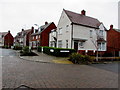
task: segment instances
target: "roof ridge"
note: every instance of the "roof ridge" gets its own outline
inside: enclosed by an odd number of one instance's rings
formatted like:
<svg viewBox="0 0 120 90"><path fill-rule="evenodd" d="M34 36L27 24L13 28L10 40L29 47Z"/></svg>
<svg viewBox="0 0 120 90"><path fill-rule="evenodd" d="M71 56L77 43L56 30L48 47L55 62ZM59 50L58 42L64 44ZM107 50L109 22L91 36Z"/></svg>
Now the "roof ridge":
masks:
<svg viewBox="0 0 120 90"><path fill-rule="evenodd" d="M79 13L73 11L62 9L65 11L71 12L75 14L81 15L87 17L95 19L99 21L98 19L90 16L83 15Z"/></svg>
<svg viewBox="0 0 120 90"><path fill-rule="evenodd" d="M84 15L82 15L82 14L71 11L63 9L63 10L66 14L72 23L86 26L87 27L98 28L99 27L101 22L97 19L96 18Z"/></svg>

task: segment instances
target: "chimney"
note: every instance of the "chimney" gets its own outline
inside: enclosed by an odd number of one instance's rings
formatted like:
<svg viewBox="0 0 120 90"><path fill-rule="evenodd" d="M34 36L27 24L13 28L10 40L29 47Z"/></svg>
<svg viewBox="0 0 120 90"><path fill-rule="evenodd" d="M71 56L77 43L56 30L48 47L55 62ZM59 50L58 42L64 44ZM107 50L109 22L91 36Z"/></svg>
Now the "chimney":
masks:
<svg viewBox="0 0 120 90"><path fill-rule="evenodd" d="M46 25L49 23L46 21L45 24Z"/></svg>
<svg viewBox="0 0 120 90"><path fill-rule="evenodd" d="M10 33L10 30L7 32Z"/></svg>
<svg viewBox="0 0 120 90"><path fill-rule="evenodd" d="M110 30L114 29L113 28L113 25L110 25Z"/></svg>
<svg viewBox="0 0 120 90"><path fill-rule="evenodd" d="M24 31L24 29L21 30Z"/></svg>
<svg viewBox="0 0 120 90"><path fill-rule="evenodd" d="M31 29L31 33L35 32L34 31L34 27L32 25Z"/></svg>
<svg viewBox="0 0 120 90"><path fill-rule="evenodd" d="M86 15L86 11L84 10L82 10L81 13L82 15Z"/></svg>

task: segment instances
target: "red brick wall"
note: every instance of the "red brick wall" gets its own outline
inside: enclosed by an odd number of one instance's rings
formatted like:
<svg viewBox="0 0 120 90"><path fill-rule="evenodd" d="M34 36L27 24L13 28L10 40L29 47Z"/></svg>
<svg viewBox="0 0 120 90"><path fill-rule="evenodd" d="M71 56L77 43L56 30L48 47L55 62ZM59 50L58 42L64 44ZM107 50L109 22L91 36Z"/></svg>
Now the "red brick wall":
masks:
<svg viewBox="0 0 120 90"><path fill-rule="evenodd" d="M114 51L119 51L120 49L120 33L112 29L113 30L109 30L107 33L107 51L110 52L116 50Z"/></svg>
<svg viewBox="0 0 120 90"><path fill-rule="evenodd" d="M52 29L56 29L56 27L54 23L50 23L52 24L48 26L49 27L45 29L41 34L41 39L40 43L41 41L40 46L49 46L49 33L50 33Z"/></svg>
<svg viewBox="0 0 120 90"><path fill-rule="evenodd" d="M120 33L114 30L115 29L110 29L107 33L107 52L109 53L113 53L113 51L118 51L116 52L120 51Z"/></svg>
<svg viewBox="0 0 120 90"><path fill-rule="evenodd" d="M31 37L32 32L33 34L33 29L31 29L31 31L27 34L26 41L26 46L29 46L30 39Z"/></svg>
<svg viewBox="0 0 120 90"><path fill-rule="evenodd" d="M12 35L10 34L12 33L7 33L9 34L5 35L4 40L4 45L11 46L13 46L13 43L14 39Z"/></svg>

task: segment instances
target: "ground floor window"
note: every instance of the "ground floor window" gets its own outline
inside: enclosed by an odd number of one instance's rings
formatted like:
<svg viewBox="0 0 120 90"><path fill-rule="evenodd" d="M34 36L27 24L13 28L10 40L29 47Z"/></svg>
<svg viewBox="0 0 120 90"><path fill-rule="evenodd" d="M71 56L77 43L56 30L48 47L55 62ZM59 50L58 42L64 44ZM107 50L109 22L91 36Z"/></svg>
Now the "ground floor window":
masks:
<svg viewBox="0 0 120 90"><path fill-rule="evenodd" d="M66 40L66 48L68 48L68 40Z"/></svg>
<svg viewBox="0 0 120 90"><path fill-rule="evenodd" d="M59 40L58 43L58 48L62 48L62 40Z"/></svg>
<svg viewBox="0 0 120 90"><path fill-rule="evenodd" d="M104 50L105 50L105 43L103 42L99 42L98 45L98 49L99 51Z"/></svg>

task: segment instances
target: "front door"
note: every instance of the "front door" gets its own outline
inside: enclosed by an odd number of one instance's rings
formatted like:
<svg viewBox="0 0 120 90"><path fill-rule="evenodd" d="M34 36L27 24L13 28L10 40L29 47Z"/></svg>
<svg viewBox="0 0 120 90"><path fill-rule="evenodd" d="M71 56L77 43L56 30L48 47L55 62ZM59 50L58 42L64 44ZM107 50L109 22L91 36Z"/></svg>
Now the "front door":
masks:
<svg viewBox="0 0 120 90"><path fill-rule="evenodd" d="M74 48L77 52L78 50L78 42L76 41L74 41Z"/></svg>

